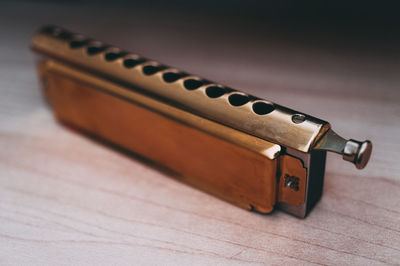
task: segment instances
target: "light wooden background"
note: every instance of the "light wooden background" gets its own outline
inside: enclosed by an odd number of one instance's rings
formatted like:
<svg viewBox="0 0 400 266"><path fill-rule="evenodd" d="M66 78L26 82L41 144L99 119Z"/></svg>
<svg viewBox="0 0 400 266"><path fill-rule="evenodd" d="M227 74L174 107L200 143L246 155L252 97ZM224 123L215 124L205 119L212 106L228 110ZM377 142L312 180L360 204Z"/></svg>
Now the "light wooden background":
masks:
<svg viewBox="0 0 400 266"><path fill-rule="evenodd" d="M0 265L7 265L205 265L284 264L361 265L400 264L400 125L399 58L397 53L350 49L336 46L298 43L294 40L258 36L254 32L246 35L242 27L237 35L235 24L230 32L217 23L202 24L200 15L181 14L173 19L159 12L141 12L133 8L113 9L89 4L13 3L1 3L0 17ZM329 154L323 199L306 219L301 220L279 211L266 216L244 211L178 182L152 167L68 130L54 121L51 111L42 100L37 84L33 56L28 49L29 39L35 28L46 23L59 24L132 50L183 69L249 92L330 121L337 132L347 137L372 140L374 149L370 164L361 172L337 156Z"/></svg>

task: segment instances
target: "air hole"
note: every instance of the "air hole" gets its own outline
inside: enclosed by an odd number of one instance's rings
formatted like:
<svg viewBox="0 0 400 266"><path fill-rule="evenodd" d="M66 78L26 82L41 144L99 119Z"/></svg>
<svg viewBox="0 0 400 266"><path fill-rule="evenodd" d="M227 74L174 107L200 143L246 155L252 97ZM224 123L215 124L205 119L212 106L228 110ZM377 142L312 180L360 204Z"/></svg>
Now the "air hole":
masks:
<svg viewBox="0 0 400 266"><path fill-rule="evenodd" d="M84 46L87 42L86 40L75 40L70 42L70 47L74 49L79 48Z"/></svg>
<svg viewBox="0 0 400 266"><path fill-rule="evenodd" d="M261 102L257 102L253 104L252 108L255 113L259 115L263 115L267 114L271 112L275 109L273 105L269 103Z"/></svg>
<svg viewBox="0 0 400 266"><path fill-rule="evenodd" d="M87 53L90 55L94 55L99 53L106 49L106 47L102 46L89 46L87 49Z"/></svg>
<svg viewBox="0 0 400 266"><path fill-rule="evenodd" d="M248 96L240 94L233 94L229 96L229 101L231 105L236 106L241 106L245 104L250 100Z"/></svg>
<svg viewBox="0 0 400 266"><path fill-rule="evenodd" d="M188 90L194 90L202 86L204 83L203 81L194 79L188 79L184 81L184 87Z"/></svg>
<svg viewBox="0 0 400 266"><path fill-rule="evenodd" d="M212 98L216 98L220 97L225 94L227 90L224 88L217 86L211 86L206 88L206 93L208 97Z"/></svg>
<svg viewBox="0 0 400 266"><path fill-rule="evenodd" d="M176 81L181 78L185 76L185 74L183 73L169 72L167 72L163 74L163 78L165 82L171 83Z"/></svg>
<svg viewBox="0 0 400 266"><path fill-rule="evenodd" d="M111 61L115 60L123 55L122 53L116 52L109 52L105 54L105 58L107 61Z"/></svg>
<svg viewBox="0 0 400 266"><path fill-rule="evenodd" d="M160 71L161 70L165 69L165 66L157 66L150 65L143 67L143 73L146 75L152 75Z"/></svg>
<svg viewBox="0 0 400 266"><path fill-rule="evenodd" d="M56 30L61 30L61 29L57 27L52 25L48 25L48 26L43 27L41 31L44 33L50 34L54 34Z"/></svg>
<svg viewBox="0 0 400 266"><path fill-rule="evenodd" d="M141 59L137 59L127 58L129 59L125 59L123 63L126 68L132 68L141 63L145 61L146 60Z"/></svg>
<svg viewBox="0 0 400 266"><path fill-rule="evenodd" d="M62 29L58 27L50 26L48 30L48 32L54 36L59 36L63 31Z"/></svg>
<svg viewBox="0 0 400 266"><path fill-rule="evenodd" d="M71 39L72 35L71 33L66 31L62 31L61 33L56 36L62 39L67 40Z"/></svg>

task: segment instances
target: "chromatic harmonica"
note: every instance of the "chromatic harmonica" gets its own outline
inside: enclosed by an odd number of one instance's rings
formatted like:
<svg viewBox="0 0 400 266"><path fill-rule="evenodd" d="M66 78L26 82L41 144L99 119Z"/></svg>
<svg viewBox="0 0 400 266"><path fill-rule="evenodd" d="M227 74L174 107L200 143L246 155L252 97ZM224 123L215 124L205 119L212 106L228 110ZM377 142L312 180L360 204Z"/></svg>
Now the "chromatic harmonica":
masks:
<svg viewBox="0 0 400 266"><path fill-rule="evenodd" d="M40 29L33 38L31 47L38 55L38 73L43 85L43 92L51 105L58 120L143 157L178 174L180 180L243 208L267 214L277 207L298 217L305 217L322 196L326 156L327 151L336 152L361 170L367 164L372 150L371 141L346 140L335 133L328 122L181 71L118 48L54 26L47 26Z"/></svg>

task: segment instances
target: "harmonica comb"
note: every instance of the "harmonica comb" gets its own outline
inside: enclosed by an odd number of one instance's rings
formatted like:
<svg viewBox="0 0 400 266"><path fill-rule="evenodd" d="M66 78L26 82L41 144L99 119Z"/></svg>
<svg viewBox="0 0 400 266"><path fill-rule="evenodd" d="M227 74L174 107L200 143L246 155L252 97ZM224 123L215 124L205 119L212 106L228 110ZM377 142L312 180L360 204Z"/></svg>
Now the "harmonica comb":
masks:
<svg viewBox="0 0 400 266"><path fill-rule="evenodd" d="M113 46L55 26L44 26L33 37L31 48L39 55L37 62L39 77L42 82L44 95L53 108L55 116L59 121L147 159L176 173L180 180L243 208L269 214L276 207L299 217L305 217L318 201L322 194L327 151L337 153L360 169L366 166L372 150L371 142L344 139L335 133L328 122L311 116L179 70Z"/></svg>

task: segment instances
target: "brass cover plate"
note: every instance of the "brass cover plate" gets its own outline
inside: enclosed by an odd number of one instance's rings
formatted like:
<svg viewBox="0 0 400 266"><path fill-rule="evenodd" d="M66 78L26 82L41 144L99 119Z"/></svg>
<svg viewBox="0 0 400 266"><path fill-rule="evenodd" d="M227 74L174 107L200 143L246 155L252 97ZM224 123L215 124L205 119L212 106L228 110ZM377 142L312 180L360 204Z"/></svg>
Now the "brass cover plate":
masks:
<svg viewBox="0 0 400 266"><path fill-rule="evenodd" d="M169 115L162 114L151 108L137 102L138 98L133 99L113 93L106 82L99 86L102 79L86 73L81 72L78 80L73 69L53 61L39 64L47 70L41 70L47 82L46 94L53 107L57 119L64 123L74 126L136 153L178 173L181 181L192 185L228 201L243 208L256 210L265 213L271 212L276 204L277 196L276 176L278 164L277 156L280 149L279 145L256 139L255 137L226 127L200 117L202 130L181 122L177 117L173 118ZM226 131L231 133L218 135L206 133L208 127L219 127L209 130L216 132ZM184 115L192 116L189 112ZM158 104L164 104L154 101Z"/></svg>

